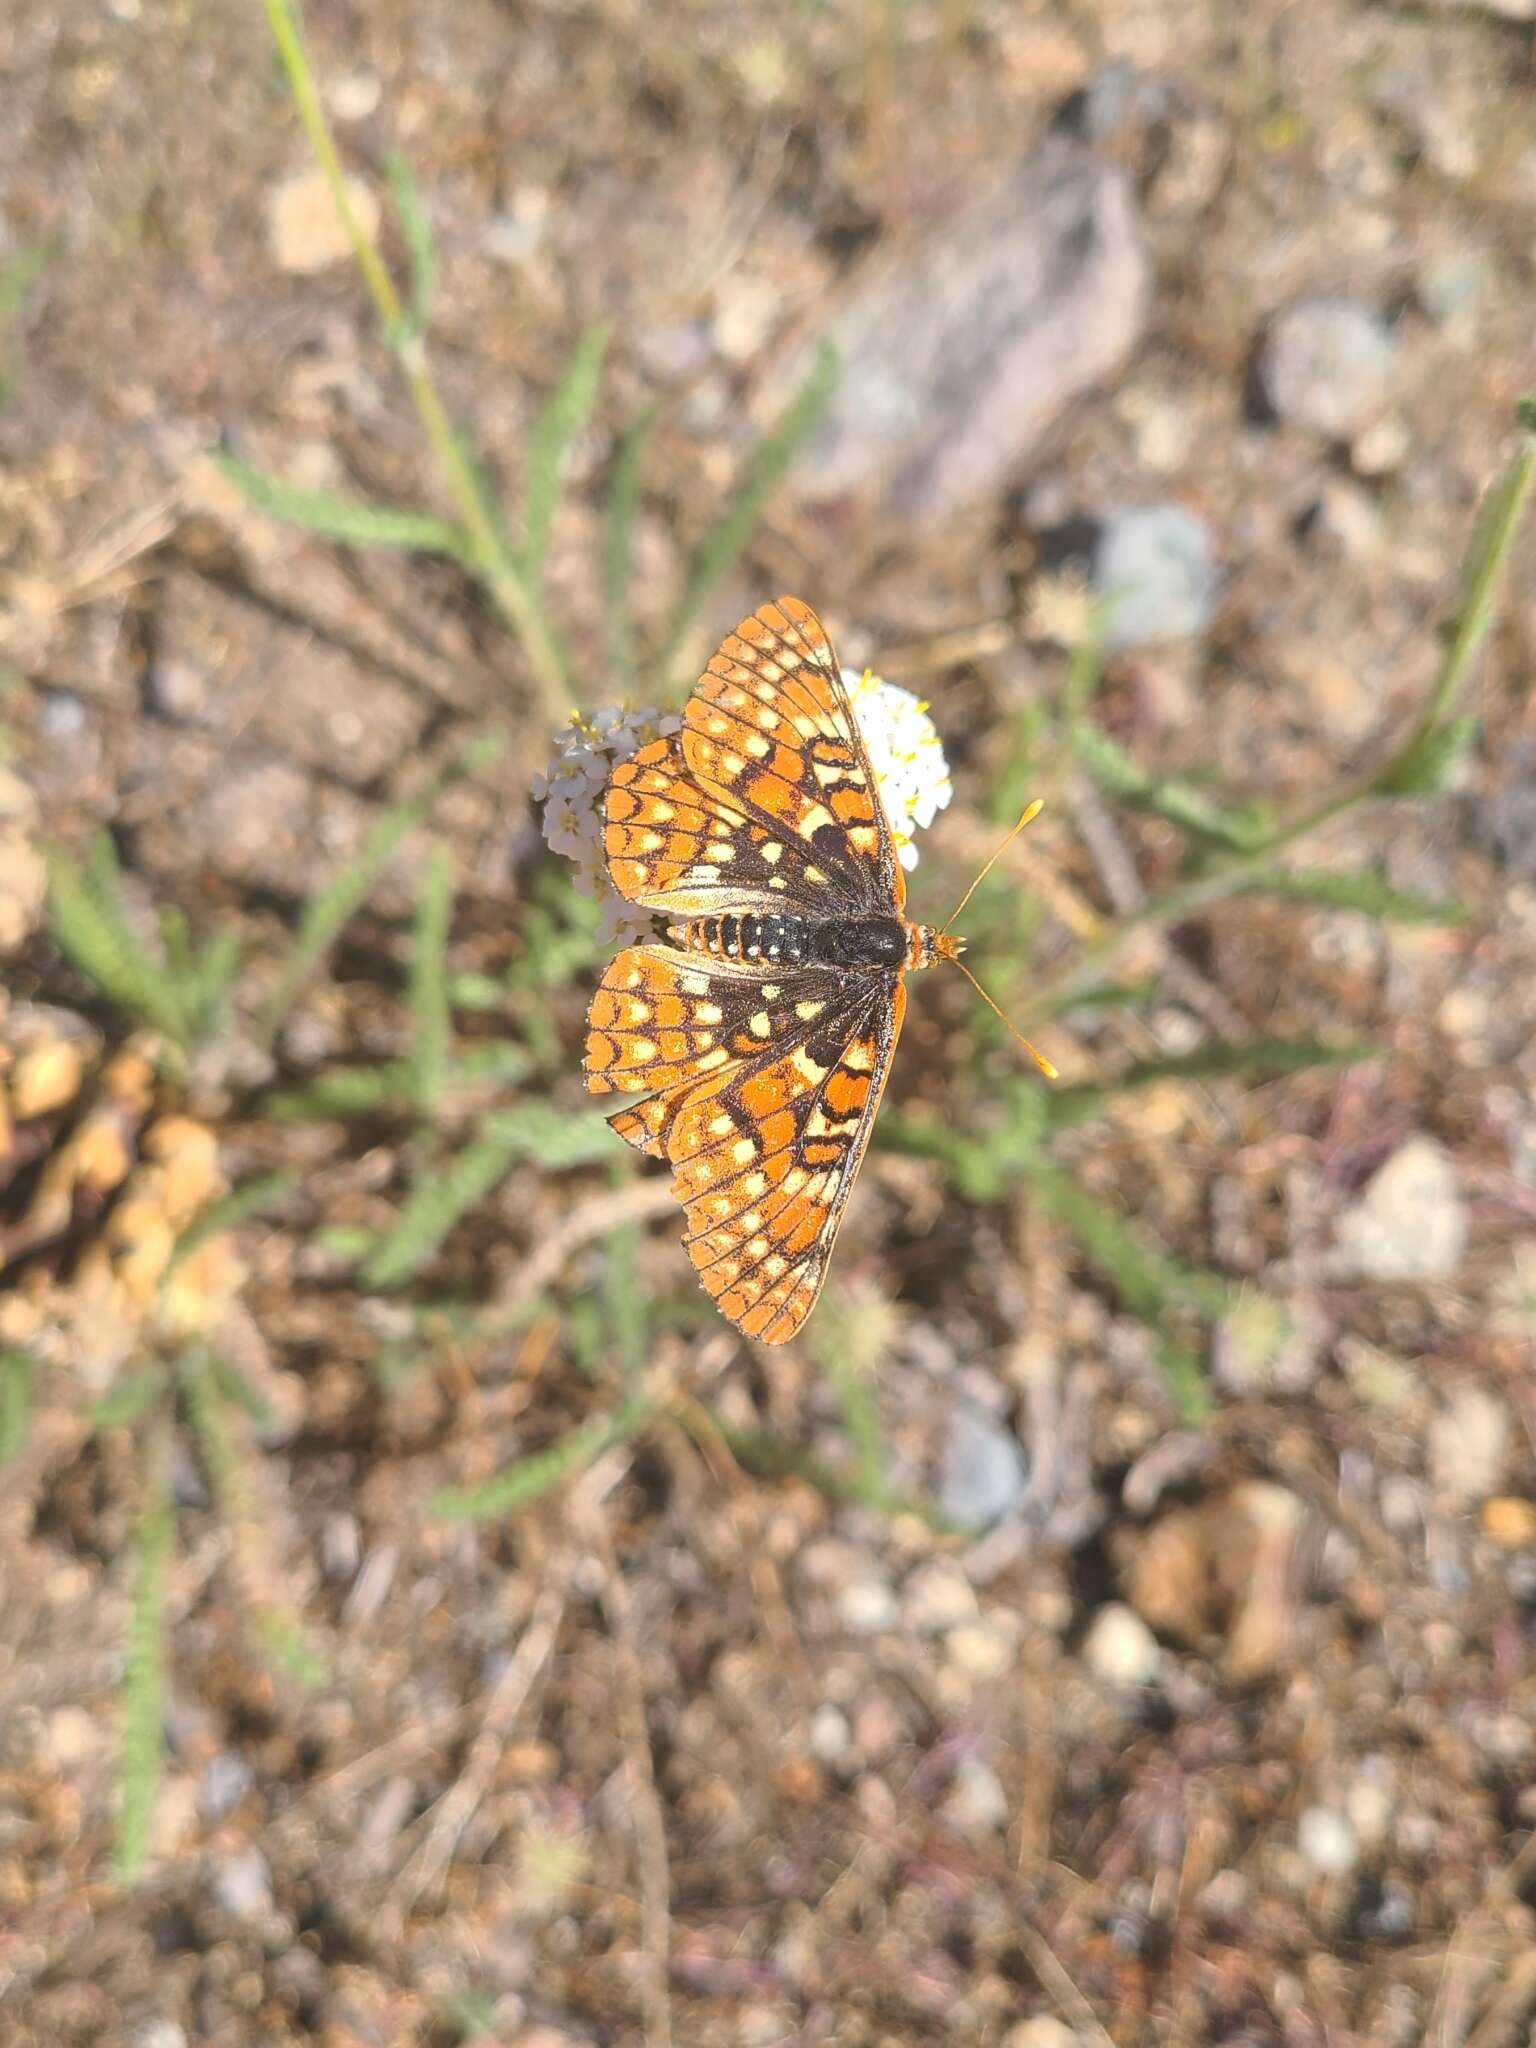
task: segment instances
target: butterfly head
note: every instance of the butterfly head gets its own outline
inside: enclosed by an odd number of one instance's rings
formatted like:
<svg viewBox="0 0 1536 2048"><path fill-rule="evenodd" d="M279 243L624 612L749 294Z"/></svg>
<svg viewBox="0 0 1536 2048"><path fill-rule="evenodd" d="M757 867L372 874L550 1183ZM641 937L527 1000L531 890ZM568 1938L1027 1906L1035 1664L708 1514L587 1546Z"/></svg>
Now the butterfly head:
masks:
<svg viewBox="0 0 1536 2048"><path fill-rule="evenodd" d="M966 940L924 924L906 923L907 952L904 964L908 971L925 969L941 959L955 959L965 948Z"/></svg>

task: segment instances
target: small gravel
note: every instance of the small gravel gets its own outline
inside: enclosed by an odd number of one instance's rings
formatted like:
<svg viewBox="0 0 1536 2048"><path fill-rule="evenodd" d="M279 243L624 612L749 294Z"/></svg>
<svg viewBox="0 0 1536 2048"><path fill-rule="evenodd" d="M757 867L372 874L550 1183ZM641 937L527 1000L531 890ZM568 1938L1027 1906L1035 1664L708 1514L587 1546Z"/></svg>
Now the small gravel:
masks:
<svg viewBox="0 0 1536 2048"><path fill-rule="evenodd" d="M1369 308L1344 299L1308 298L1293 303L1275 318L1264 340L1260 369L1264 392L1276 416L1289 425L1305 428L1336 440L1347 440L1363 427L1390 396L1399 350L1394 332Z"/></svg>
<svg viewBox="0 0 1536 2048"><path fill-rule="evenodd" d="M1103 635L1104 646L1113 651L1199 637L1211 622L1217 588L1212 539L1206 523L1179 503L1169 502L1112 509L1103 521L1094 555L1093 581L1109 608Z"/></svg>

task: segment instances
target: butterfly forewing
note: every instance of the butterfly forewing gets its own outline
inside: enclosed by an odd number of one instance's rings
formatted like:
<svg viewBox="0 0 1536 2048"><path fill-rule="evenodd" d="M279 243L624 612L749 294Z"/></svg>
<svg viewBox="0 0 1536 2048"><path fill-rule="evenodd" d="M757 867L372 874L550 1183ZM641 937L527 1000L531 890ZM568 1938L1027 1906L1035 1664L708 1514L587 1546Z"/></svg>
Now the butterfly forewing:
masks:
<svg viewBox="0 0 1536 2048"><path fill-rule="evenodd" d="M609 967L589 1009L585 1080L591 1091L646 1090L645 1098L609 1119L626 1141L671 1163L688 1224L684 1240L704 1286L731 1322L766 1343L793 1337L814 1304L887 1076L906 1001L899 974L718 959L658 944L628 948ZM795 598L761 607L721 644L687 703L682 733L654 742L614 770L605 798L607 858L616 888L641 907L681 917L768 911L809 921L902 914L905 889L872 768L827 635L812 611Z"/></svg>

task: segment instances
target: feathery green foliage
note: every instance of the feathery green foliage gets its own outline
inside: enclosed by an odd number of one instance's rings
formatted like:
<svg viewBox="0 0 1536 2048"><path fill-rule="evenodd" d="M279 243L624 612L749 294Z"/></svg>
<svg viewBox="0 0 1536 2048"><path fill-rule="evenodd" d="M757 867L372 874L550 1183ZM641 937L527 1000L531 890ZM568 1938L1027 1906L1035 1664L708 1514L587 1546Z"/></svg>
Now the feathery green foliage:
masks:
<svg viewBox="0 0 1536 2048"><path fill-rule="evenodd" d="M359 849L338 875L306 904L299 927L275 985L255 1024L259 1043L270 1044L280 1030L298 993L348 922L372 892L387 865L410 831L425 820L447 786L487 765L502 750L503 741L496 735L479 735L460 749L451 762L413 794L395 803L376 820Z"/></svg>
<svg viewBox="0 0 1536 2048"><path fill-rule="evenodd" d="M154 1794L161 1766L166 1688L168 1580L174 1540L174 1514L168 1476L169 1438L164 1424L151 1431L142 1461L143 1497L132 1540L134 1581L128 1643L122 1690L116 1865L121 1882L133 1883L149 1854Z"/></svg>
<svg viewBox="0 0 1536 2048"><path fill-rule="evenodd" d="M607 642L616 695L624 697L634 685L635 663L631 597L634 529L641 503L645 461L653 432L661 414L659 402L646 406L619 443L610 479L601 553L601 572Z"/></svg>
<svg viewBox="0 0 1536 2048"><path fill-rule="evenodd" d="M386 167L393 206L407 249L410 277L407 335L420 337L428 325L437 288L439 272L437 247L430 220L408 160L400 150L390 151Z"/></svg>
<svg viewBox="0 0 1536 2048"><path fill-rule="evenodd" d="M0 1347L0 1469L16 1458L25 1445L33 1407L37 1377L37 1362L31 1353L19 1347Z"/></svg>
<svg viewBox="0 0 1536 2048"><path fill-rule="evenodd" d="M1375 871L1349 872L1298 868L1256 876L1248 886L1249 893L1279 896L1292 902L1327 908L1357 911L1386 923L1453 927L1466 921L1465 908L1458 903L1392 887Z"/></svg>
<svg viewBox="0 0 1536 2048"><path fill-rule="evenodd" d="M610 1414L575 1428L545 1450L532 1454L477 1486L440 1492L433 1501L434 1511L453 1520L479 1521L506 1516L531 1506L557 1486L580 1473L611 1448L635 1435L648 1421L651 1407L643 1395L634 1392L622 1399Z"/></svg>
<svg viewBox="0 0 1536 2048"><path fill-rule="evenodd" d="M58 845L49 850L49 909L50 931L63 954L107 999L184 1047L192 1041L196 1020L187 1003L185 988L173 978L163 955L135 929L124 899L111 838L103 831L93 836L83 861Z"/></svg>
<svg viewBox="0 0 1536 2048"><path fill-rule="evenodd" d="M461 529L435 515L421 511L379 505L330 492L302 488L263 471L226 451L215 455L215 466L255 511L341 544L368 547L398 548L463 558L467 547Z"/></svg>
<svg viewBox="0 0 1536 2048"><path fill-rule="evenodd" d="M538 413L530 437L530 458L524 517L523 571L530 580L538 579L546 562L555 518L565 482L565 469L572 443L589 421L597 402L603 360L612 331L607 323L595 323L579 337L559 384Z"/></svg>
<svg viewBox="0 0 1536 2048"><path fill-rule="evenodd" d="M443 1084L452 1037L447 985L446 954L453 904L453 862L447 846L433 847L422 874L412 946L409 994L413 1031L409 1065L411 1093L420 1114L430 1116L436 1107Z"/></svg>

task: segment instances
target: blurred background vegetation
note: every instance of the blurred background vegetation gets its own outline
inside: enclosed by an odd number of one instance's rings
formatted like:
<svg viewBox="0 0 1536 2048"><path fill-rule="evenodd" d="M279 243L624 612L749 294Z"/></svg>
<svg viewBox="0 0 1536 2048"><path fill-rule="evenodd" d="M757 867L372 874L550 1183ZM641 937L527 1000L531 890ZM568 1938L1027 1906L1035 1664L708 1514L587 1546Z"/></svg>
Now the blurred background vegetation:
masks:
<svg viewBox="0 0 1536 2048"><path fill-rule="evenodd" d="M1536 806L1530 494L1536 475L1531 29L1520 0L1489 8L968 5L315 8L74 1L0 24L0 913L0 2008L16 2041L641 2042L1520 2041L1536 2016L1533 1870ZM1031 793L1049 806L966 913L979 972L1063 1070L1046 1088L963 984L921 987L826 1297L788 1353L740 1341L693 1285L665 1178L620 1147L578 1086L582 1012L609 950L529 797L561 723L610 704L676 707L719 636L779 589L817 605L844 653L928 699L960 793L921 845L912 908L938 920Z"/></svg>

